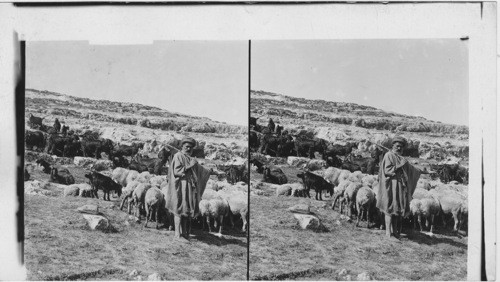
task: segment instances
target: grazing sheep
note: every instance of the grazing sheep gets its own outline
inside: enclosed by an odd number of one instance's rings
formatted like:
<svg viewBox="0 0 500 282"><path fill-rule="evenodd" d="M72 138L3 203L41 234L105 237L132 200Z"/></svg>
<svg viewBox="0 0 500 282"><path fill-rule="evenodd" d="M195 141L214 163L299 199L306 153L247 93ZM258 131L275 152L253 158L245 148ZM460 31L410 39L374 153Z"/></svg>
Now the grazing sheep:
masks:
<svg viewBox="0 0 500 282"><path fill-rule="evenodd" d="M78 186L74 186L79 184L73 184L64 188L63 195L64 197L73 196L78 196L80 191L80 189Z"/></svg>
<svg viewBox="0 0 500 282"><path fill-rule="evenodd" d="M335 207L338 200L340 203L340 209L342 213L342 207L344 200L344 193L347 187L350 185L351 181L347 180L344 180L340 182L337 188L336 188L333 196L334 200L332 204L332 209L335 209Z"/></svg>
<svg viewBox="0 0 500 282"><path fill-rule="evenodd" d="M129 172L126 177L125 183L124 184L126 185L122 187L126 187L129 182L136 180L139 175L139 172L138 172L134 170L129 170Z"/></svg>
<svg viewBox="0 0 500 282"><path fill-rule="evenodd" d="M131 212L131 205L132 195L136 187L141 183L137 181L132 181L128 183L128 185L124 188L122 190L123 195L124 193L124 197L122 201L120 207L120 209L121 211L125 203L126 200L128 205L127 211L128 209L128 214L132 213Z"/></svg>
<svg viewBox="0 0 500 282"><path fill-rule="evenodd" d="M146 214L146 222L144 227L147 227L148 220L152 220L152 215L155 214L156 225L156 229L158 229L158 224L160 220L160 216L162 210L165 206L165 200L164 195L161 190L155 187L152 187L146 191L144 202L145 206Z"/></svg>
<svg viewBox="0 0 500 282"><path fill-rule="evenodd" d="M415 198L410 202L410 210L413 217L414 225L415 230L417 220L420 227L420 231L423 232L422 217L424 217L427 221L426 225L428 228L430 224L430 232L432 235L434 228L434 219L436 215L439 215L441 208L438 200L432 197L419 198L421 199Z"/></svg>
<svg viewBox="0 0 500 282"><path fill-rule="evenodd" d="M94 197L93 189L91 185L87 183L79 183L81 184L76 184L74 185L79 185L80 189L79 197Z"/></svg>
<svg viewBox="0 0 500 282"><path fill-rule="evenodd" d="M428 197L432 196L431 195L427 190L417 187L414 192L412 196L413 199L420 199Z"/></svg>
<svg viewBox="0 0 500 282"><path fill-rule="evenodd" d="M368 187L364 186L358 189L356 196L356 206L358 215L356 225L357 227L359 224L360 218L362 217L363 213L366 215L367 219L367 228L369 228L370 224L370 215L371 211L375 208L376 201L375 197L375 193Z"/></svg>
<svg viewBox="0 0 500 282"><path fill-rule="evenodd" d="M214 224L215 228L219 227L218 237L222 235L222 233L223 221L224 217L229 215L229 210L230 210L228 201L224 199L220 198L214 198L209 200L209 204L208 206L210 217L214 219ZM209 232L211 232L211 230L209 218L207 218L207 222L209 226Z"/></svg>
<svg viewBox="0 0 500 282"><path fill-rule="evenodd" d="M141 172L135 180L140 182L143 183L149 183L150 178L152 178L152 175L147 171L143 171L145 172Z"/></svg>
<svg viewBox="0 0 500 282"><path fill-rule="evenodd" d="M205 221L208 225L209 232L211 232L210 217L210 199L212 199L212 197L211 197L208 199L203 198L199 203L199 214L202 218L202 222L203 222L202 230L206 229L205 228ZM204 192L203 197L205 197L205 193ZM205 219L207 220L203 220L203 219Z"/></svg>
<svg viewBox="0 0 500 282"><path fill-rule="evenodd" d="M230 210L232 214L230 217L231 223L234 229L234 220L233 216L237 216L240 216L243 222L242 232L246 231L248 214L248 194L240 191L235 191L228 190L226 191L218 191L219 195L228 202Z"/></svg>
<svg viewBox="0 0 500 282"><path fill-rule="evenodd" d="M351 217L352 215L352 209L355 207L356 197L358 191L362 186L362 184L358 182L351 182L344 192L344 197L346 205L347 211L348 216ZM342 205L341 207L341 214L342 212Z"/></svg>
<svg viewBox="0 0 500 282"><path fill-rule="evenodd" d="M460 220L462 217L461 213L464 208L462 207L466 205L466 200L459 194L452 191L438 191L435 189L428 192L434 197L434 198L438 200L441 206L442 212L443 225L446 226L446 220L445 215L451 215L454 220L454 226L453 231L458 232L458 226L461 225Z"/></svg>
<svg viewBox="0 0 500 282"><path fill-rule="evenodd" d="M111 176L112 180L119 184L123 187L126 187L127 185L127 177L130 171L130 170L120 167L118 167L114 169Z"/></svg>
<svg viewBox="0 0 500 282"><path fill-rule="evenodd" d="M276 191L276 196L290 196L291 194L292 189L290 185L284 184L282 185L271 185L275 187Z"/></svg>
<svg viewBox="0 0 500 282"><path fill-rule="evenodd" d="M360 182L361 184L363 177L366 175L359 171L354 171L349 175L348 180L352 181L353 182Z"/></svg>
<svg viewBox="0 0 500 282"><path fill-rule="evenodd" d="M378 176L372 175L365 175L361 180L361 182L364 186L373 187L373 183L377 180Z"/></svg>
<svg viewBox="0 0 500 282"><path fill-rule="evenodd" d="M67 168L62 167L58 169L54 167L53 169L52 167L50 178L50 182L53 182L66 185L70 185L75 183L74 177L71 174Z"/></svg>
<svg viewBox="0 0 500 282"><path fill-rule="evenodd" d="M328 167L325 171L323 177L325 180L334 185L337 186L339 185L339 178L341 174L342 170L339 169L334 167Z"/></svg>
<svg viewBox="0 0 500 282"><path fill-rule="evenodd" d="M137 218L140 218L140 212L145 209L144 200L145 202L145 197L147 190L151 188L151 185L149 184L140 183L134 190L132 194L132 198L131 205L134 205L136 210L135 209L135 214Z"/></svg>
<svg viewBox="0 0 500 282"><path fill-rule="evenodd" d="M307 197L306 190L304 186L300 183L296 182L298 183L292 183L288 185L291 187L291 195L295 197Z"/></svg>
<svg viewBox="0 0 500 282"><path fill-rule="evenodd" d="M207 200L213 199L214 198L219 197L218 193L214 190L209 189L205 189L205 190L202 196L202 199Z"/></svg>
<svg viewBox="0 0 500 282"><path fill-rule="evenodd" d="M155 187L159 188L163 182L166 182L167 180L166 176L158 175L157 176L153 176L149 179L149 183L154 187Z"/></svg>

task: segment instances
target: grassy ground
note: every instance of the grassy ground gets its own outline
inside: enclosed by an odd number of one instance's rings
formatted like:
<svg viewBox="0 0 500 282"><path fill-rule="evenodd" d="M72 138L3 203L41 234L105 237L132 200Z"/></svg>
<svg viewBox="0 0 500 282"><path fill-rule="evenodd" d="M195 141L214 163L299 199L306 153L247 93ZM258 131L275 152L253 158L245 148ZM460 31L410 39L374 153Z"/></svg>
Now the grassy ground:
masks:
<svg viewBox="0 0 500 282"><path fill-rule="evenodd" d="M196 228L189 242L181 243L173 239L173 231L169 231L165 228L155 229L155 224L148 224L148 228L143 228L144 221L138 223L124 211L119 210L120 199L111 197L111 202L103 201L101 191L99 195L100 199L73 197L62 197L62 189L51 186L54 190L51 196L30 195L25 194L25 260L29 280L130 280L138 278L129 276L130 271L136 269L144 280L155 271L169 280L245 280L247 269L247 241L246 234L227 228L222 239ZM75 209L86 204L98 205L100 210L109 220L113 227L113 231L107 233L90 230L85 219ZM84 169L69 166L78 183L83 181ZM34 171L31 179L48 180L48 175Z"/></svg>
<svg viewBox="0 0 500 282"><path fill-rule="evenodd" d="M346 276L337 273L344 268L354 280L359 273L367 272L375 280L465 280L467 276L467 237L456 236L438 225L433 238L419 232L411 232L410 228L403 228L404 237L400 240L385 238L385 230L366 229L366 221L361 222L360 227L355 227L355 223L342 219L339 213L330 209L332 200L328 197L323 201L314 200L315 193L311 191L311 199L281 196L275 197L273 191L264 190L263 196L251 196L250 231L250 278L256 280L345 280ZM301 230L292 214L286 209L299 203L308 204L327 229L323 232L316 232L308 230ZM285 166L283 169L293 183L295 170ZM252 173L252 180L260 180L262 175Z"/></svg>

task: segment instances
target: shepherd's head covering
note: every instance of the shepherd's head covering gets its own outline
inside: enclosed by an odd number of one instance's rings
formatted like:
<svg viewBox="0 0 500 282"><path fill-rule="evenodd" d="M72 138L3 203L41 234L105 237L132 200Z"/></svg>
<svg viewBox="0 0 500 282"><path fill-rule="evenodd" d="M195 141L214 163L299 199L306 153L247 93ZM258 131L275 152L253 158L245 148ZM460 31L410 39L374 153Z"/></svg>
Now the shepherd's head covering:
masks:
<svg viewBox="0 0 500 282"><path fill-rule="evenodd" d="M184 137L186 138L183 138L181 142L181 146L185 143L190 143L193 147L196 146L196 142L194 138L188 137Z"/></svg>
<svg viewBox="0 0 500 282"><path fill-rule="evenodd" d="M403 146L406 147L407 143L406 139L400 136L395 136L392 141L392 144L396 143L394 142L398 142L402 143Z"/></svg>

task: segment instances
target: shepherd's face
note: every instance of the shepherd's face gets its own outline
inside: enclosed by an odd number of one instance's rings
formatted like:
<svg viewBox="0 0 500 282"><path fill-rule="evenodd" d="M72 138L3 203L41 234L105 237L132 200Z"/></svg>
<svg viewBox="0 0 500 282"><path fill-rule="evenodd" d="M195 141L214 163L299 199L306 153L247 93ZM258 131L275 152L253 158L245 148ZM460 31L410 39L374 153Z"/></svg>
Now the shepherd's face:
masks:
<svg viewBox="0 0 500 282"><path fill-rule="evenodd" d="M400 154L402 153L403 148L403 144L400 142L394 142L393 145L393 152Z"/></svg>
<svg viewBox="0 0 500 282"><path fill-rule="evenodd" d="M191 156L192 152L193 145L189 143L184 143L182 146L182 152L190 156Z"/></svg>

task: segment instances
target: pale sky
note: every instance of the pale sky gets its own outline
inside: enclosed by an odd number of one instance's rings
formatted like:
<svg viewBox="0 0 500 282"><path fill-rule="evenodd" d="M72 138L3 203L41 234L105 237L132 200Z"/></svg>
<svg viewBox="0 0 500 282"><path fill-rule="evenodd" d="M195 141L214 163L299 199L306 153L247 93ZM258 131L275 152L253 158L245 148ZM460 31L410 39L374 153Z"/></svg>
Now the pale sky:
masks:
<svg viewBox="0 0 500 282"><path fill-rule="evenodd" d="M317 40L273 41L252 41L251 48L251 90L260 90L297 97L361 104L403 114L422 116L427 119L453 124L468 125L468 42L457 39L385 39L375 40L368 40Z"/></svg>
<svg viewBox="0 0 500 282"><path fill-rule="evenodd" d="M230 124L247 125L248 121L248 41L163 41L148 45L90 45L85 40L84 41L27 42L26 53L26 88L52 91L73 96L124 102L130 102L159 107L166 110L196 116L201 116Z"/></svg>

